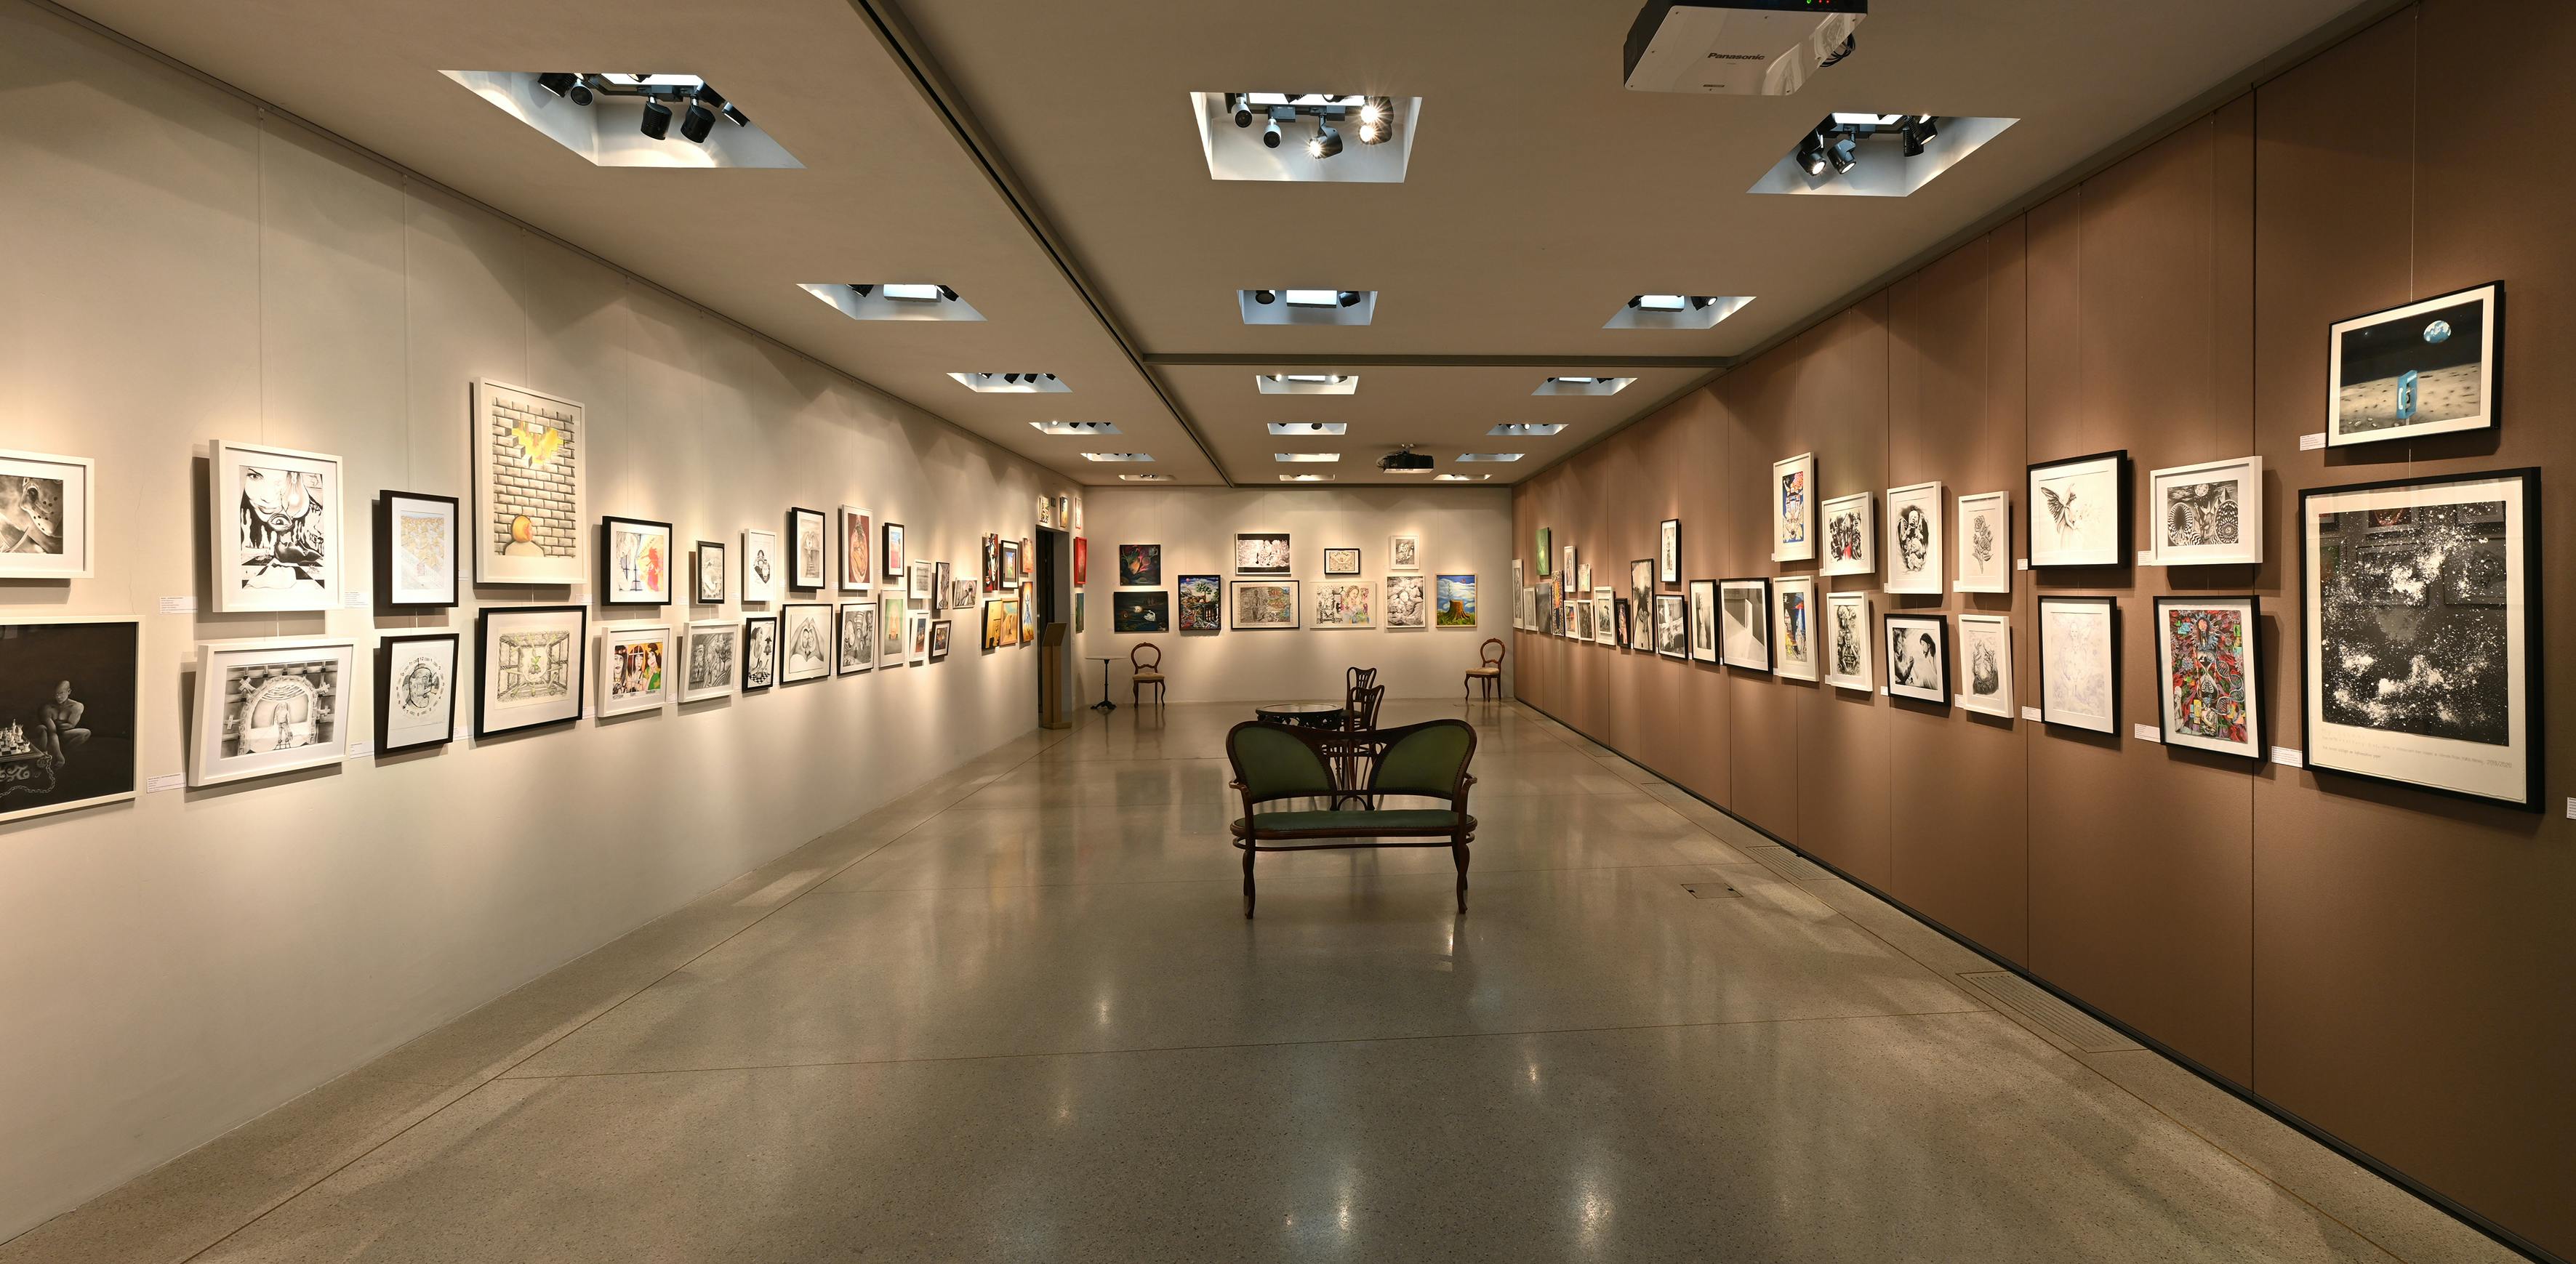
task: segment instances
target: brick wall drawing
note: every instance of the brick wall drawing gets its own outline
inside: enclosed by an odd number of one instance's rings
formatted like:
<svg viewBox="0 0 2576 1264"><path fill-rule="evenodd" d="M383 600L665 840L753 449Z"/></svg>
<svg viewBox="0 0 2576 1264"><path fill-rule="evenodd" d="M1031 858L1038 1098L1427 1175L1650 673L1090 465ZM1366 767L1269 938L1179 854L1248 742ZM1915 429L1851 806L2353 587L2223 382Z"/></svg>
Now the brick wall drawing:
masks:
<svg viewBox="0 0 2576 1264"><path fill-rule="evenodd" d="M494 382L478 382L477 436L478 480L478 580L571 583L582 581L581 560L585 526L581 480L586 438L584 412L581 404Z"/></svg>

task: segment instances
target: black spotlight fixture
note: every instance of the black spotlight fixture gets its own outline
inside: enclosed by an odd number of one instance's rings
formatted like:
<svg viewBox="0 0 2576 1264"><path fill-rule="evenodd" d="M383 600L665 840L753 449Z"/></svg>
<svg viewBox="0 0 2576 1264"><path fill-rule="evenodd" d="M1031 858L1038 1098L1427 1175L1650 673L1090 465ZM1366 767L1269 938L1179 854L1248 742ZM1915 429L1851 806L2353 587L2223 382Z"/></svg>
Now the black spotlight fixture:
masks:
<svg viewBox="0 0 2576 1264"><path fill-rule="evenodd" d="M1694 310L1704 310L1713 304L1714 300L1713 296L1691 296L1688 301L1690 307Z"/></svg>
<svg viewBox="0 0 2576 1264"><path fill-rule="evenodd" d="M588 105L592 98L591 91L580 75L568 72L551 72L538 75L535 83L542 89L558 97L565 98L578 105Z"/></svg>
<svg viewBox="0 0 2576 1264"><path fill-rule="evenodd" d="M1319 120L1316 135L1308 140L1307 151L1310 157L1317 160L1327 159L1342 152L1344 143L1338 130Z"/></svg>
<svg viewBox="0 0 2576 1264"><path fill-rule="evenodd" d="M1901 126L1904 156L1911 158L1922 155L1925 151L1927 142L1937 137L1938 129L1932 116L1923 115L1910 117Z"/></svg>
<svg viewBox="0 0 2576 1264"><path fill-rule="evenodd" d="M1269 305L1276 300L1276 293L1271 290L1264 289L1252 291L1252 299L1258 305Z"/></svg>
<svg viewBox="0 0 2576 1264"><path fill-rule="evenodd" d="M711 133L716 117L714 112L702 100L692 100L688 105L681 123L681 133L689 142L701 144L705 143Z"/></svg>
<svg viewBox="0 0 2576 1264"><path fill-rule="evenodd" d="M1856 141L1847 134L1833 142L1824 152L1837 174L1848 174L1857 166Z"/></svg>
<svg viewBox="0 0 2576 1264"><path fill-rule="evenodd" d="M1391 98L1370 97L1365 99L1358 111L1359 121L1358 139L1364 144L1371 145L1383 143L1391 136L1392 114Z"/></svg>
<svg viewBox="0 0 2576 1264"><path fill-rule="evenodd" d="M1283 139L1281 126L1278 119L1272 118L1265 126L1262 137L1262 143L1267 148L1275 149L1279 147Z"/></svg>
<svg viewBox="0 0 2576 1264"><path fill-rule="evenodd" d="M1812 132L1802 142L1795 152L1794 159L1803 171L1811 177L1823 176L1829 165L1825 152L1825 141L1822 131Z"/></svg>
<svg viewBox="0 0 2576 1264"><path fill-rule="evenodd" d="M854 283L847 285L849 289L862 298L868 297L875 288L873 284L858 284Z"/></svg>
<svg viewBox="0 0 2576 1264"><path fill-rule="evenodd" d="M1351 291L1338 291L1337 300L1340 307L1347 308L1356 306L1363 300L1364 296L1361 292Z"/></svg>
<svg viewBox="0 0 2576 1264"><path fill-rule="evenodd" d="M658 100L645 99L639 128L645 136L657 140L666 139L673 119L673 113L669 106Z"/></svg>

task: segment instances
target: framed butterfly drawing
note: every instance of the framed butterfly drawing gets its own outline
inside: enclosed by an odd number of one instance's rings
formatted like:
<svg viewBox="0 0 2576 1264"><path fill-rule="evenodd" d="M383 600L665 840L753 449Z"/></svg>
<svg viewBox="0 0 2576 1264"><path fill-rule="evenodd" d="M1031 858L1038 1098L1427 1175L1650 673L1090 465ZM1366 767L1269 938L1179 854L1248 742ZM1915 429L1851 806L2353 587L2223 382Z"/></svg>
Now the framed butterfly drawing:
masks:
<svg viewBox="0 0 2576 1264"><path fill-rule="evenodd" d="M2114 566L2126 561L2128 517L2127 504L2128 467L2124 450L2028 466L2028 487L2032 518L2030 566Z"/></svg>

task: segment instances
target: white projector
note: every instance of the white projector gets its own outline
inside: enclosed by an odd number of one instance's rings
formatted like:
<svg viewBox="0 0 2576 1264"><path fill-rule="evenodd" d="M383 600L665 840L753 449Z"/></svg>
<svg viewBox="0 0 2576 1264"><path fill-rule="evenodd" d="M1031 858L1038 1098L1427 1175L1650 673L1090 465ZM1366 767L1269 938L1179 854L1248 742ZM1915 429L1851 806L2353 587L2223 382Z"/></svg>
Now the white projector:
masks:
<svg viewBox="0 0 2576 1264"><path fill-rule="evenodd" d="M1649 0L1632 26L1625 45L1625 86L1636 91L1721 93L1743 95L1787 95L1798 91L1811 73L1850 52L1858 23L1866 16L1868 0Z"/></svg>

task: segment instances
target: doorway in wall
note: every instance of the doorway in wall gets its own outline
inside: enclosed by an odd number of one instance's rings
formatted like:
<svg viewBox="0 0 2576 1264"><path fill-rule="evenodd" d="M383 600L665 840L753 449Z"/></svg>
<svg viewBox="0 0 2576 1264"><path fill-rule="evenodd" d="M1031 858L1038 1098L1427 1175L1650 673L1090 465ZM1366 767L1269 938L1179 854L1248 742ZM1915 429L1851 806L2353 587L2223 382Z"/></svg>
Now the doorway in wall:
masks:
<svg viewBox="0 0 2576 1264"><path fill-rule="evenodd" d="M1060 630L1052 640L1045 634L1049 629L1069 621L1071 605L1071 534L1064 530L1039 527L1033 540L1034 574L1028 581L1036 590L1035 610L1029 621L1030 632L1036 636L1039 654L1052 657L1051 670L1043 666L1035 673L1037 710L1042 724L1048 715L1047 692L1051 687L1057 692L1058 715L1073 714L1069 703L1074 688L1074 649L1069 628Z"/></svg>

